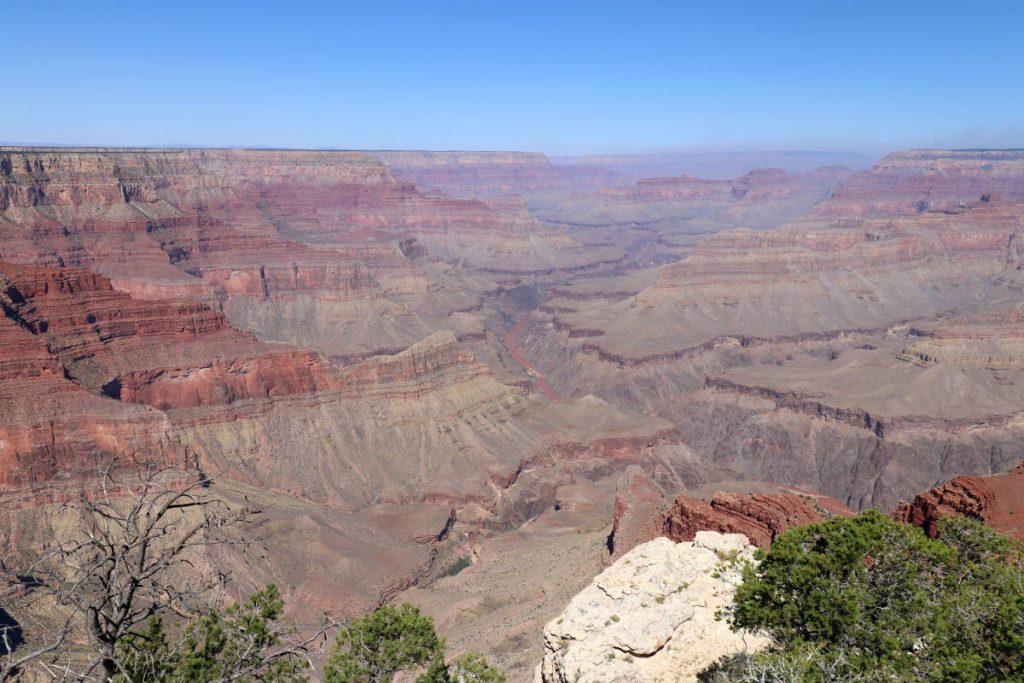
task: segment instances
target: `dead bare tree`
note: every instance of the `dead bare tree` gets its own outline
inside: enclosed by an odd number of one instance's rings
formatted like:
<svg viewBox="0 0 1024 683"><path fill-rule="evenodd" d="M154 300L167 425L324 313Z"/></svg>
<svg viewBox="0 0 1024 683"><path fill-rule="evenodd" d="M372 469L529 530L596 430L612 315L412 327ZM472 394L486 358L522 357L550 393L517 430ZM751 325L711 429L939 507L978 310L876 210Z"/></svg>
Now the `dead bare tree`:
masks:
<svg viewBox="0 0 1024 683"><path fill-rule="evenodd" d="M55 593L59 604L69 606L83 618L95 654L82 673L85 678L99 670L106 681L121 671L116 646L153 615L171 611L186 614L216 599L227 578L217 570L197 571L196 562L200 553L216 545L240 542L224 531L250 521L255 511L247 509L232 510L205 491L209 481L165 462L163 455L152 461L133 462L124 467L114 459L99 468L96 495L65 505L72 517L80 517L81 527L69 540L55 543L45 550L43 566L49 567L47 587Z"/></svg>
<svg viewBox="0 0 1024 683"><path fill-rule="evenodd" d="M76 531L47 545L32 572L41 580L35 594L49 596L67 616L65 626L50 643L14 657L10 647L0 678L31 661L38 662L52 679L86 681L134 680L124 663L126 646L138 640L152 617L164 614L195 620L223 603L228 575L207 559L222 546L240 546L243 553L252 540L258 512L248 507L234 509L209 490L211 478L166 461L162 453L152 461L108 462L99 468L93 493L63 506L58 514ZM236 661L227 662L217 680L257 679L260 668L283 658L307 658L308 645L324 637L331 623L313 635L297 641L283 631L261 641L243 633L237 638Z"/></svg>

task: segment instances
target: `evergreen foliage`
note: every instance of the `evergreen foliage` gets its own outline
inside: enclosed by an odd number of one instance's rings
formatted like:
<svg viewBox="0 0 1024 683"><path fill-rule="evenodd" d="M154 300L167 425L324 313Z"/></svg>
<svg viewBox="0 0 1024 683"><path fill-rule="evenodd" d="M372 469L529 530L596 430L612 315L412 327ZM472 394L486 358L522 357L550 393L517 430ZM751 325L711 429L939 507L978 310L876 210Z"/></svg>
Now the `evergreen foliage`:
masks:
<svg viewBox="0 0 1024 683"><path fill-rule="evenodd" d="M775 647L752 658L743 657L722 663L706 680L775 682L792 681L934 681L961 683L975 681L1024 681L1024 555L1019 544L970 519L952 516L939 521L939 539L928 539L920 529L894 521L874 510L849 518L839 518L790 530L778 538L756 567L748 564L729 615L734 627L761 631L774 637Z"/></svg>
<svg viewBox="0 0 1024 683"><path fill-rule="evenodd" d="M506 676L500 671L494 667L481 655L474 653L469 653L455 662L449 670L449 676L451 683L506 683Z"/></svg>
<svg viewBox="0 0 1024 683"><path fill-rule="evenodd" d="M444 663L445 645L443 640L437 636L432 619L420 613L418 608L410 604L404 604L398 607L386 605L367 615L356 620L339 630L334 650L325 669L324 676L325 683L390 683L396 673L406 671L423 671L416 679L417 683L505 683L505 676L480 655L473 653L465 655L449 667Z"/></svg>
<svg viewBox="0 0 1024 683"><path fill-rule="evenodd" d="M119 644L119 661L124 670L113 680L121 682L183 683L193 681L243 680L288 683L307 680L308 666L287 652L279 656L272 649L280 643L282 634L277 625L284 607L277 586L270 585L250 596L244 603L236 603L223 611L213 610L170 628L160 616L151 618L143 631L131 635Z"/></svg>
<svg viewBox="0 0 1024 683"><path fill-rule="evenodd" d="M397 608L386 605L340 629L334 651L325 670L325 683L389 683L396 672L429 667L417 680L421 683L439 683L445 680L446 673L443 662L444 642L436 634L432 619L423 615L414 605L404 604Z"/></svg>

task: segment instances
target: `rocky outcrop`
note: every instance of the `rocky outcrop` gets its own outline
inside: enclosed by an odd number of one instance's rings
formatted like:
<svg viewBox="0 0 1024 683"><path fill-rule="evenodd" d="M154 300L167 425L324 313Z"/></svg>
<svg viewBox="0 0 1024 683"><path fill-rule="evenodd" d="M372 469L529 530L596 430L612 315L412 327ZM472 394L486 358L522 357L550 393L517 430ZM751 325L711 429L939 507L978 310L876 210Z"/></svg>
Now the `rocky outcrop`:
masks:
<svg viewBox="0 0 1024 683"><path fill-rule="evenodd" d="M137 299L114 289L109 279L83 269L0 265L0 276L6 283L5 312L61 362L62 370L84 388L121 401L150 405L163 410L314 391L338 386L334 371L313 353L271 346L256 341L253 335L232 329L223 315L201 302Z"/></svg>
<svg viewBox="0 0 1024 683"><path fill-rule="evenodd" d="M451 332L444 331L435 333L396 354L377 356L342 370L336 387L363 397L394 398L415 398L451 385L467 381L487 374L486 367L478 363L473 353L459 342Z"/></svg>
<svg viewBox="0 0 1024 683"><path fill-rule="evenodd" d="M902 503L894 514L894 518L922 527L929 536L935 537L939 531L935 523L942 517L954 514L964 515L984 522L999 532L1024 541L1024 462L1012 471L992 476L964 476L955 478L915 497L910 503Z"/></svg>
<svg viewBox="0 0 1024 683"><path fill-rule="evenodd" d="M793 527L818 522L836 515L849 515L853 512L838 500L816 494L743 494L718 492L709 501L684 495L678 496L664 519L664 535L677 542L693 540L701 531L744 534L753 545L766 548L781 534Z"/></svg>
<svg viewBox="0 0 1024 683"><path fill-rule="evenodd" d="M627 469L617 484L612 530L608 540L610 556L617 558L637 545L664 536L676 542L692 541L698 532L707 531L744 534L754 546L767 547L781 534L792 527L821 521L837 515L854 514L843 502L829 496L801 491L770 493L717 492L707 499L681 493L670 503L661 487L640 468L635 466ZM768 484L754 483L760 488L772 490Z"/></svg>
<svg viewBox="0 0 1024 683"><path fill-rule="evenodd" d="M612 530L608 539L608 547L611 557L619 557L638 545L653 539L663 534L665 510L667 503L663 490L644 470L636 466L630 466L618 481L616 489Z"/></svg>
<svg viewBox="0 0 1024 683"><path fill-rule="evenodd" d="M700 531L692 542L675 543L663 537L634 548L601 573L592 583L572 600L560 616L548 623L544 630L544 658L535 675L536 683L674 683L697 680L698 674L721 657L741 650L754 651L766 645L765 638L731 631L725 620L716 619L716 612L730 603L744 562L752 559L754 548L743 535Z"/></svg>
<svg viewBox="0 0 1024 683"><path fill-rule="evenodd" d="M972 366L998 371L1024 368L1024 313L1016 308L979 314L960 316L943 320L930 330L915 330L911 339L900 355L902 359L926 366L947 363L962 366Z"/></svg>

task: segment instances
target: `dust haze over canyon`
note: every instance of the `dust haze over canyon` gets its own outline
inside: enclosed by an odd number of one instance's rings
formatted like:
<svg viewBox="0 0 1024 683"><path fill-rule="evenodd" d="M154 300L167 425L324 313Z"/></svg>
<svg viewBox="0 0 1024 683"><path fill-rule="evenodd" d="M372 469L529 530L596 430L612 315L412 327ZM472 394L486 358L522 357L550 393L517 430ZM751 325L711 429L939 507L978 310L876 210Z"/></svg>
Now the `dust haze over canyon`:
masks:
<svg viewBox="0 0 1024 683"><path fill-rule="evenodd" d="M96 461L158 450L218 476L213 491L228 502L256 504L264 516L261 560L255 564L228 553L209 559L239 573L239 585L278 582L297 621L325 611L355 617L392 598L413 601L431 615L455 652L481 650L517 680L530 680L543 648L542 628L613 559L663 532L681 541L702 530L742 532L762 546L789 524L876 507L926 527L943 510L967 511L1015 534L1024 445L1024 150L897 150L877 161L842 153L659 154L552 158L528 152L362 152L238 149L2 147L0 157L0 481L6 501L0 537L13 558L49 532L46 509L89 488Z"/></svg>

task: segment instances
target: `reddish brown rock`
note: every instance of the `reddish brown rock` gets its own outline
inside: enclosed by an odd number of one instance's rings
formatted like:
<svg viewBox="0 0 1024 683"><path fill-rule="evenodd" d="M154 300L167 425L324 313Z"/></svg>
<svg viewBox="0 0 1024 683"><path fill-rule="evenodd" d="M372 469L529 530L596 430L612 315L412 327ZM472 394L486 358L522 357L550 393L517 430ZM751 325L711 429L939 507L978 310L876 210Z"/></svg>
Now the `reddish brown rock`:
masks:
<svg viewBox="0 0 1024 683"><path fill-rule="evenodd" d="M853 512L837 500L817 495L716 493L710 501L682 495L677 497L664 522L664 534L677 542L692 540L698 531L717 531L723 533L742 533L755 545L766 548L782 533L792 527L817 522L836 515L847 515Z"/></svg>
<svg viewBox="0 0 1024 683"><path fill-rule="evenodd" d="M931 538L938 534L936 523L941 517L953 514L960 514L980 520L1001 533L1024 540L1024 462L1014 470L993 476L961 476L918 495L909 503L902 503L894 514L894 518L922 527Z"/></svg>
<svg viewBox="0 0 1024 683"><path fill-rule="evenodd" d="M37 345L45 348L59 360L63 372L87 389L119 400L167 409L315 391L339 386L335 372L314 353L257 343L253 335L232 329L222 314L199 302L140 301L114 289L109 279L86 270L41 268L0 264L0 280L7 284L1 298L7 316L28 331Z"/></svg>

